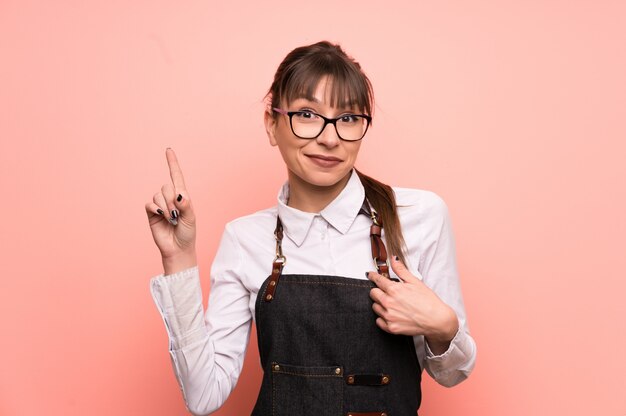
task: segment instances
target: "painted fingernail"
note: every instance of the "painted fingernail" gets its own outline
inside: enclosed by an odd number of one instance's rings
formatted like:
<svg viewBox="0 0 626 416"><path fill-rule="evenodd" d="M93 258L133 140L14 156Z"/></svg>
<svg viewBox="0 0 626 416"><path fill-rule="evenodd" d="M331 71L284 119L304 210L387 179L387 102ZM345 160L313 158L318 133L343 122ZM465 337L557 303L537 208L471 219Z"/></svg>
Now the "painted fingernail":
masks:
<svg viewBox="0 0 626 416"><path fill-rule="evenodd" d="M177 198L178 203L179 202L181 201L183 197L182 198L182 194L179 194Z"/></svg>
<svg viewBox="0 0 626 416"><path fill-rule="evenodd" d="M158 210L157 208L157 213L160 215L164 215L164 211L163 210L159 208Z"/></svg>
<svg viewBox="0 0 626 416"><path fill-rule="evenodd" d="M398 256L394 256L395 260L395 261L399 261L399 257Z"/></svg>
<svg viewBox="0 0 626 416"><path fill-rule="evenodd" d="M366 278L369 278L369 272L365 272Z"/></svg>
<svg viewBox="0 0 626 416"><path fill-rule="evenodd" d="M173 218L169 218L168 220L172 225L176 226L178 222L177 219Z"/></svg>
<svg viewBox="0 0 626 416"><path fill-rule="evenodd" d="M178 211L175 209L171 211L171 215L172 219L177 219L179 215Z"/></svg>

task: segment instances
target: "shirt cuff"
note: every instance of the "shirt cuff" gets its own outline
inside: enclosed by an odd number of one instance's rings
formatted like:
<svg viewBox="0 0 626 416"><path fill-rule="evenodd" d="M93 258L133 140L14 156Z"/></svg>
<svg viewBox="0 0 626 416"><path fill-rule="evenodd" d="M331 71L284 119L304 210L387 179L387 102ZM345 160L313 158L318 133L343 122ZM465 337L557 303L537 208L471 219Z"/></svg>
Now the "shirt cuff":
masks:
<svg viewBox="0 0 626 416"><path fill-rule="evenodd" d="M427 338L424 338L424 342L426 353L426 357L429 358L445 359L444 357L451 354L452 349L453 351L454 343L458 342L458 338L462 330L460 326L457 330L457 332L453 338L450 342L448 349L443 353L438 355L435 355L430 348L426 339Z"/></svg>
<svg viewBox="0 0 626 416"><path fill-rule="evenodd" d="M437 382L445 386L451 386L457 384L468 376L474 366L474 344L470 335L460 326L447 350L443 353L439 355L435 355L428 346L428 342L424 339L425 351L426 349L425 363L430 373Z"/></svg>
<svg viewBox="0 0 626 416"><path fill-rule="evenodd" d="M170 342L170 350L179 349L206 337L207 332L204 320L204 309L202 303L202 292L200 282L198 265L169 275L159 275L150 279L150 288L152 296L166 327Z"/></svg>

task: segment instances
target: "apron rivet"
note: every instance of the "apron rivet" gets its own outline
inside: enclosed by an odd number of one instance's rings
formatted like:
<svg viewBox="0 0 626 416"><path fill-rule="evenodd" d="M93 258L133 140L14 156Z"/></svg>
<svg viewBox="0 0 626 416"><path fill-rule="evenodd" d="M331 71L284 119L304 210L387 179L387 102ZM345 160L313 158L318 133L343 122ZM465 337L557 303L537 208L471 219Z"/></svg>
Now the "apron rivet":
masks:
<svg viewBox="0 0 626 416"><path fill-rule="evenodd" d="M271 294L269 294L266 296L266 300L268 300L268 301L272 299L273 298Z"/></svg>
<svg viewBox="0 0 626 416"><path fill-rule="evenodd" d="M353 376L349 376L347 382L348 380L348 384L353 384L354 382L354 378Z"/></svg>
<svg viewBox="0 0 626 416"><path fill-rule="evenodd" d="M341 368L336 368L335 370L335 374L340 375L341 373Z"/></svg>
<svg viewBox="0 0 626 416"><path fill-rule="evenodd" d="M389 380L389 377L388 376L384 376L382 379L382 383L384 384L388 384Z"/></svg>
<svg viewBox="0 0 626 416"><path fill-rule="evenodd" d="M382 412L380 416L387 416L387 413L383 412L383 414Z"/></svg>
<svg viewBox="0 0 626 416"><path fill-rule="evenodd" d="M272 280L272 281L269 282L270 287L271 286L275 286L276 284L276 282Z"/></svg>
<svg viewBox="0 0 626 416"><path fill-rule="evenodd" d="M275 364L273 368L274 370L275 371L279 371L280 369L280 367L277 363L276 366Z"/></svg>
<svg viewBox="0 0 626 416"><path fill-rule="evenodd" d="M279 271L279 269L275 268L273 269L273 273L278 273Z"/></svg>

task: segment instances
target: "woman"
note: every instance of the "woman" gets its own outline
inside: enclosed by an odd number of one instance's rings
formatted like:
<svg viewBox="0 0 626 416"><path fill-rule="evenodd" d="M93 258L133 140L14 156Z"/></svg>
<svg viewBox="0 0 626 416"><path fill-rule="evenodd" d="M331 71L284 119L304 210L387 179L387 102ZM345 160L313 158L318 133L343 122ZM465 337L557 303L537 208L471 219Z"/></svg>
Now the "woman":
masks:
<svg viewBox="0 0 626 416"><path fill-rule="evenodd" d="M475 365L475 343L469 334L456 268L454 241L446 205L434 192L388 187L353 168L363 139L371 122L373 96L370 82L358 64L337 45L321 42L292 50L280 65L270 90L264 120L270 144L279 148L287 168L288 180L280 190L276 206L227 223L210 273L211 285L208 308L204 313L195 248L195 215L176 156L170 148L166 152L172 183L165 184L146 207L152 233L163 259L164 273L151 279L151 291L168 331L171 360L187 406L193 414L209 414L221 406L233 389L241 371L253 318L257 327L259 352L264 375L253 415L415 415L421 400L420 381L423 368L442 385L453 386L467 377Z"/></svg>

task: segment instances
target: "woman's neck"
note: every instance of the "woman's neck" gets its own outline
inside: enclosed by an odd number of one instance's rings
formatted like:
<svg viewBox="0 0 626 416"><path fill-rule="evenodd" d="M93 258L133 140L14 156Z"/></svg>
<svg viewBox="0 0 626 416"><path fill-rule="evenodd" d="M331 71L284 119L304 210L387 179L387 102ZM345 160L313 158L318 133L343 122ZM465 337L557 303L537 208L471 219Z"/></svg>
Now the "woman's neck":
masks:
<svg viewBox="0 0 626 416"><path fill-rule="evenodd" d="M343 178L335 184L330 186L319 186L311 184L303 180L292 172L288 171L289 185L289 198L287 204L289 206L305 212L317 213L321 211L340 194L345 187L350 178L351 171Z"/></svg>

